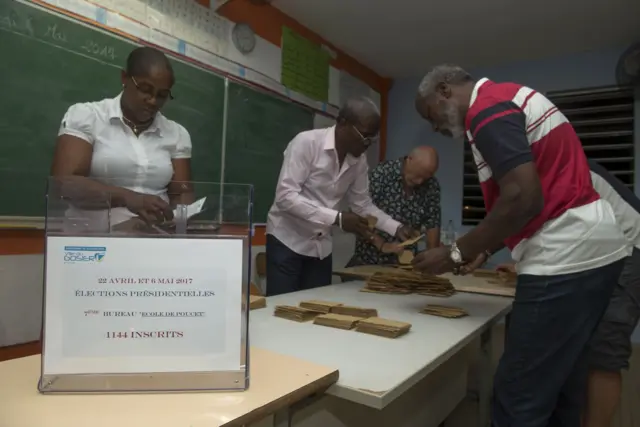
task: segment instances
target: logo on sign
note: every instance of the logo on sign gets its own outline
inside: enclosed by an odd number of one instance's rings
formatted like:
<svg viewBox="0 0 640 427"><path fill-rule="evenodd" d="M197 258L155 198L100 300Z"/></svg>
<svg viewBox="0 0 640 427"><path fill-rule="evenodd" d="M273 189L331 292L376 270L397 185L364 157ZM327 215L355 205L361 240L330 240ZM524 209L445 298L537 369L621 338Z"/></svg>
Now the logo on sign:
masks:
<svg viewBox="0 0 640 427"><path fill-rule="evenodd" d="M64 246L64 263L92 263L101 262L104 258L106 254L106 247L75 246Z"/></svg>

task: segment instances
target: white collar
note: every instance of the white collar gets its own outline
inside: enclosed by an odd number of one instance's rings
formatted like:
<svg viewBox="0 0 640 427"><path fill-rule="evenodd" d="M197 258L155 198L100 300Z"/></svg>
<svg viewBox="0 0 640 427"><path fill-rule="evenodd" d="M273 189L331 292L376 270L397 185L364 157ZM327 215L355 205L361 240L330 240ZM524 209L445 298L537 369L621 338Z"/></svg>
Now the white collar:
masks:
<svg viewBox="0 0 640 427"><path fill-rule="evenodd" d="M489 80L488 78L480 78L482 79L478 80L473 89L470 100L469 107L471 107L474 103L477 98L478 92L481 86Z"/></svg>
<svg viewBox="0 0 640 427"><path fill-rule="evenodd" d="M122 91L118 96L109 100L109 119L116 119L123 121L123 114L121 106ZM161 125L163 116L159 111L155 117L152 123L146 131L147 132L157 132L159 136L162 136L163 130Z"/></svg>

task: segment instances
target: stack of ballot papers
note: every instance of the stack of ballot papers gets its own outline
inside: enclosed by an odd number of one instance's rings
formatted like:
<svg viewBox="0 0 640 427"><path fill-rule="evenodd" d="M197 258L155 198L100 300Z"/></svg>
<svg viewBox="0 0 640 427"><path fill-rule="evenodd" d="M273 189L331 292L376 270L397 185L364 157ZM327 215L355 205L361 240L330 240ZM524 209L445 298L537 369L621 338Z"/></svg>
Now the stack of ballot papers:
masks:
<svg viewBox="0 0 640 427"><path fill-rule="evenodd" d="M393 270L377 272L370 276L366 281L366 285L363 291L368 292L372 292L398 294L404 294L415 293L434 296L450 296L455 293L455 289L449 280L445 278L423 274L413 271L408 271L400 269L393 269Z"/></svg>
<svg viewBox="0 0 640 427"><path fill-rule="evenodd" d="M317 316L314 320L314 324L337 328L339 329L350 330L354 328L358 322L362 320L361 318L353 316L330 313L328 314L324 314Z"/></svg>
<svg viewBox="0 0 640 427"><path fill-rule="evenodd" d="M498 280L499 284L503 284L508 285L515 286L517 281L517 274L513 272L499 270L498 273Z"/></svg>
<svg viewBox="0 0 640 427"><path fill-rule="evenodd" d="M290 320L301 322L305 322L310 320L322 313L315 311L299 307L284 305L276 305L274 312L274 316Z"/></svg>
<svg viewBox="0 0 640 427"><path fill-rule="evenodd" d="M367 308L352 306L339 305L332 308L331 313L362 318L374 317L378 316L378 311L374 308Z"/></svg>
<svg viewBox="0 0 640 427"><path fill-rule="evenodd" d="M480 269L480 268L473 271L472 274L474 277L489 278L497 278L498 276L498 272L497 270L485 269Z"/></svg>
<svg viewBox="0 0 640 427"><path fill-rule="evenodd" d="M303 308L323 313L328 313L334 308L342 305L341 303L337 303L333 302L317 300L309 300L305 301L299 302L299 306Z"/></svg>
<svg viewBox="0 0 640 427"><path fill-rule="evenodd" d="M371 317L373 318L363 319L358 322L356 327L356 331L390 338L396 338L408 333L412 325L409 323L385 319L377 317Z"/></svg>
<svg viewBox="0 0 640 427"><path fill-rule="evenodd" d="M437 305L428 305L420 311L421 313L428 314L441 317L452 318L458 318L463 317L469 315L464 309L456 307Z"/></svg>
<svg viewBox="0 0 640 427"><path fill-rule="evenodd" d="M488 279L488 282L492 284L497 284L511 286L515 286L517 279L517 274L513 272L502 270L497 270L477 269L472 273L474 277L478 277Z"/></svg>

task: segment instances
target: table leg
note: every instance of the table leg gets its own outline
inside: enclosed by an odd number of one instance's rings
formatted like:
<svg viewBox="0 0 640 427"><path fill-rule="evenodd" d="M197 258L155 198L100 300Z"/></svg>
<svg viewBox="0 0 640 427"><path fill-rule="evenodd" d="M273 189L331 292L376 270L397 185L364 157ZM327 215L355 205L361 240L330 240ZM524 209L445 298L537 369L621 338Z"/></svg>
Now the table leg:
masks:
<svg viewBox="0 0 640 427"><path fill-rule="evenodd" d="M491 423L490 415L493 377L493 346L492 344L493 332L491 327L481 335L481 344L479 366L479 393L478 397L479 411L479 427L489 427Z"/></svg>
<svg viewBox="0 0 640 427"><path fill-rule="evenodd" d="M289 408L285 408L280 410L273 415L273 427L291 427L291 412Z"/></svg>
<svg viewBox="0 0 640 427"><path fill-rule="evenodd" d="M284 408L276 412L273 416L273 427L291 427L292 423L293 415L323 398L325 390L322 390L299 401L286 408Z"/></svg>

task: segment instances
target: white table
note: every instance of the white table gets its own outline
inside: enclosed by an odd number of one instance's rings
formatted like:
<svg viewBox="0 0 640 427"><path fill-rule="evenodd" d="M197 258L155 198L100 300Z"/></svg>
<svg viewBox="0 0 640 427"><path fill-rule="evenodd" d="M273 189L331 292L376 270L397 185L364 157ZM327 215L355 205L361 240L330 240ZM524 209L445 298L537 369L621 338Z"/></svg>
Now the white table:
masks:
<svg viewBox="0 0 640 427"><path fill-rule="evenodd" d="M483 335L483 349L484 359L491 358L490 349L491 327L510 311L512 300L508 298L459 293L449 298L442 298L414 295L386 295L359 292L364 282L351 282L268 298L268 308L251 312L250 331L251 344L313 362L339 369L340 375L339 382L329 389L329 394L345 400L379 410L384 409L408 390L456 355L475 338ZM380 317L409 322L413 326L409 334L397 339L389 339L351 331L346 331L305 323L298 323L273 316L274 305L298 305L300 301L310 299L326 300L351 305L377 308ZM459 319L447 319L418 313L428 303L450 305L465 308L470 315ZM481 387L481 417L488 420L488 410L491 378L485 378ZM491 376L490 360L485 360L481 372Z"/></svg>

